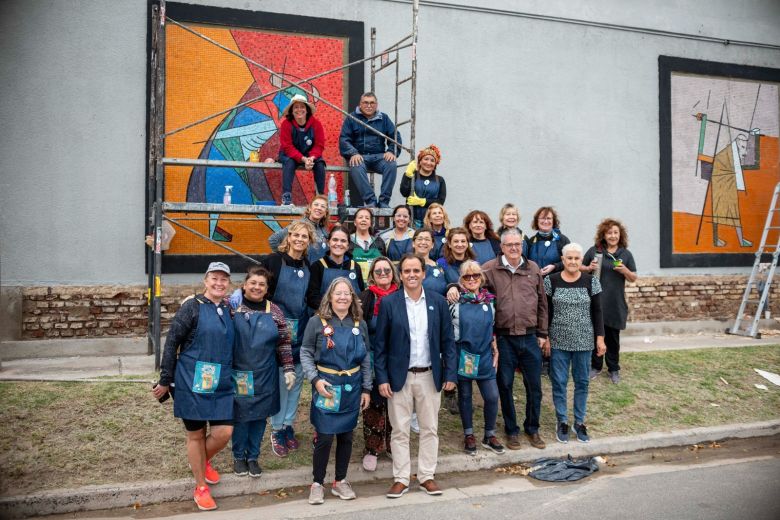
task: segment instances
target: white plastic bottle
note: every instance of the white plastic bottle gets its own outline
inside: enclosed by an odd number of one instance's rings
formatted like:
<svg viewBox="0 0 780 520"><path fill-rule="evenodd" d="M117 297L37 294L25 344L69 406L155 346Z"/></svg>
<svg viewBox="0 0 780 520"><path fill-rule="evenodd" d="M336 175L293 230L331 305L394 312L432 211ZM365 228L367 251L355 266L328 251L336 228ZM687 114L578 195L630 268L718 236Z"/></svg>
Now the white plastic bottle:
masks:
<svg viewBox="0 0 780 520"><path fill-rule="evenodd" d="M327 195L328 201L328 207L330 212L333 213L337 212L338 202L337 185L335 175L331 172L328 182L328 191Z"/></svg>
<svg viewBox="0 0 780 520"><path fill-rule="evenodd" d="M224 205L228 205L232 204L232 190L233 186L229 185L225 185L225 192L223 196L223 203Z"/></svg>

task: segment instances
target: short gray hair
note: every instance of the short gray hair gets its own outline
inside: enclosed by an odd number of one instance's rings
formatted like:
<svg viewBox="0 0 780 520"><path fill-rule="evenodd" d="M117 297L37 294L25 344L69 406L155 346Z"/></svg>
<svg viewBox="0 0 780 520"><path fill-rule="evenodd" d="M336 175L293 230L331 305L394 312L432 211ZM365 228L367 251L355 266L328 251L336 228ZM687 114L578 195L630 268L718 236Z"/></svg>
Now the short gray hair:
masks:
<svg viewBox="0 0 780 520"><path fill-rule="evenodd" d="M581 245L577 243L571 242L563 247L561 252L562 256L567 254L567 253L571 251L575 251L579 253L581 257L583 254L583 249Z"/></svg>
<svg viewBox="0 0 780 520"><path fill-rule="evenodd" d="M515 228L508 228L501 234L500 239L502 245L505 241L504 237L511 235L513 235L518 236L522 241L523 237L523 236L519 229Z"/></svg>

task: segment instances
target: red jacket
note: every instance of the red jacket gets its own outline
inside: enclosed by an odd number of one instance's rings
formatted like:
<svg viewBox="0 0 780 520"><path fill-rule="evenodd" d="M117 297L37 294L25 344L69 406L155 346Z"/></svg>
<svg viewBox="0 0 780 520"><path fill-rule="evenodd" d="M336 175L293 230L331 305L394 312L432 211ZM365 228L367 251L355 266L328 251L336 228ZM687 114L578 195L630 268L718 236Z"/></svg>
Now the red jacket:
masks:
<svg viewBox="0 0 780 520"><path fill-rule="evenodd" d="M292 137L294 123L286 119L282 120L279 133L280 137L280 149L284 154L298 162L302 162L303 156L299 150L294 145ZM314 143L310 152L310 156L316 159L321 158L325 147L325 135L323 127L316 117L311 116L304 127L304 129L312 128L314 132Z"/></svg>

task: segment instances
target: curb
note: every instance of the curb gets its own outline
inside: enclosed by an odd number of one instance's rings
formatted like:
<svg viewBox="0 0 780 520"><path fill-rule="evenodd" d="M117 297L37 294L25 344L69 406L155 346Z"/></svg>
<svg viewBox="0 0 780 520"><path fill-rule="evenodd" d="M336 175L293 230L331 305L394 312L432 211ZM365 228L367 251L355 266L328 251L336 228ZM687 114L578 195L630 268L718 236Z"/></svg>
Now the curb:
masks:
<svg viewBox="0 0 780 520"><path fill-rule="evenodd" d="M608 437L594 440L587 444L572 442L567 444L551 443L544 451L528 447L515 451L508 451L502 455L481 451L475 456L460 454L439 457L438 473L444 473L490 469L500 466L535 460L541 457L581 457L696 444L702 442L738 438L762 437L780 434L780 420L743 424L734 424L664 432L652 432L635 436ZM107 509L189 500L193 485L190 478L168 481L88 486L82 488L55 490L26 495L0 498L0 518L17 518ZM288 487L305 486L310 483L311 471L308 466L289 470L279 470L256 479L241 477L225 473L220 484L211 488L216 498L254 493ZM389 461L382 459L376 472L366 473L358 463L351 464L349 469L350 481L356 483L392 479L392 467Z"/></svg>

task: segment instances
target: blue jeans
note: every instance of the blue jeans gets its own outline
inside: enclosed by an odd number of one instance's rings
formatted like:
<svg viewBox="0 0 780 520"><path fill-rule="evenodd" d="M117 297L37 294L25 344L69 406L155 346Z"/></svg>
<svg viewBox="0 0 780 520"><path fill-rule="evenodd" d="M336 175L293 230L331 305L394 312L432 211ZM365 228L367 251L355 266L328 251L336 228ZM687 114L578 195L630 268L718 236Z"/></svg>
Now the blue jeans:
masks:
<svg viewBox="0 0 780 520"><path fill-rule="evenodd" d="M280 411L271 417L271 425L273 430L279 430L286 426L292 426L296 415L304 379L302 365L298 362L295 366L296 381L292 389L288 391L285 384L283 369L279 368Z"/></svg>
<svg viewBox="0 0 780 520"><path fill-rule="evenodd" d="M291 193L296 170L297 168L302 167L302 163L300 163L280 152L279 161L282 165L282 193ZM326 164L322 158L316 159L312 170L314 177L316 188L318 194L324 194L325 186Z"/></svg>
<svg viewBox="0 0 780 520"><path fill-rule="evenodd" d="M591 351L566 351L554 348L551 351L551 376L553 400L558 423L568 423L567 396L567 389L569 377L569 367L571 366L572 378L574 382L574 394L573 399L575 424L581 424L585 421L589 382L589 371L591 360Z"/></svg>
<svg viewBox="0 0 780 520"><path fill-rule="evenodd" d="M475 380L458 377L457 385L458 387L458 403L464 434L473 434L473 415L472 392L473 387L472 382L476 382L483 399L484 405L485 437L495 435L496 422L498 410L498 388L495 379L481 379Z"/></svg>
<svg viewBox="0 0 780 520"><path fill-rule="evenodd" d="M260 451L260 446L266 427L266 418L258 420L234 423L232 438L232 450L234 460L254 460L258 459Z"/></svg>
<svg viewBox="0 0 780 520"><path fill-rule="evenodd" d="M541 379L542 355L535 334L526 335L499 335L497 339L499 354L499 362L497 374L497 382L504 422L505 431L507 435L517 435L520 431L517 422L516 412L513 397L514 370L519 367L522 371L526 397L525 419L523 424L525 433L533 434L538 432L542 397Z"/></svg>
<svg viewBox="0 0 780 520"><path fill-rule="evenodd" d="M363 155L364 162L358 166L350 167L350 177L356 186L365 205L376 205L377 201L373 188L369 181L367 172L370 171L376 172L382 176L381 191L379 198L379 204L389 205L390 200L395 182L397 170L397 166L395 161L388 162L384 160L383 154L367 154Z"/></svg>

